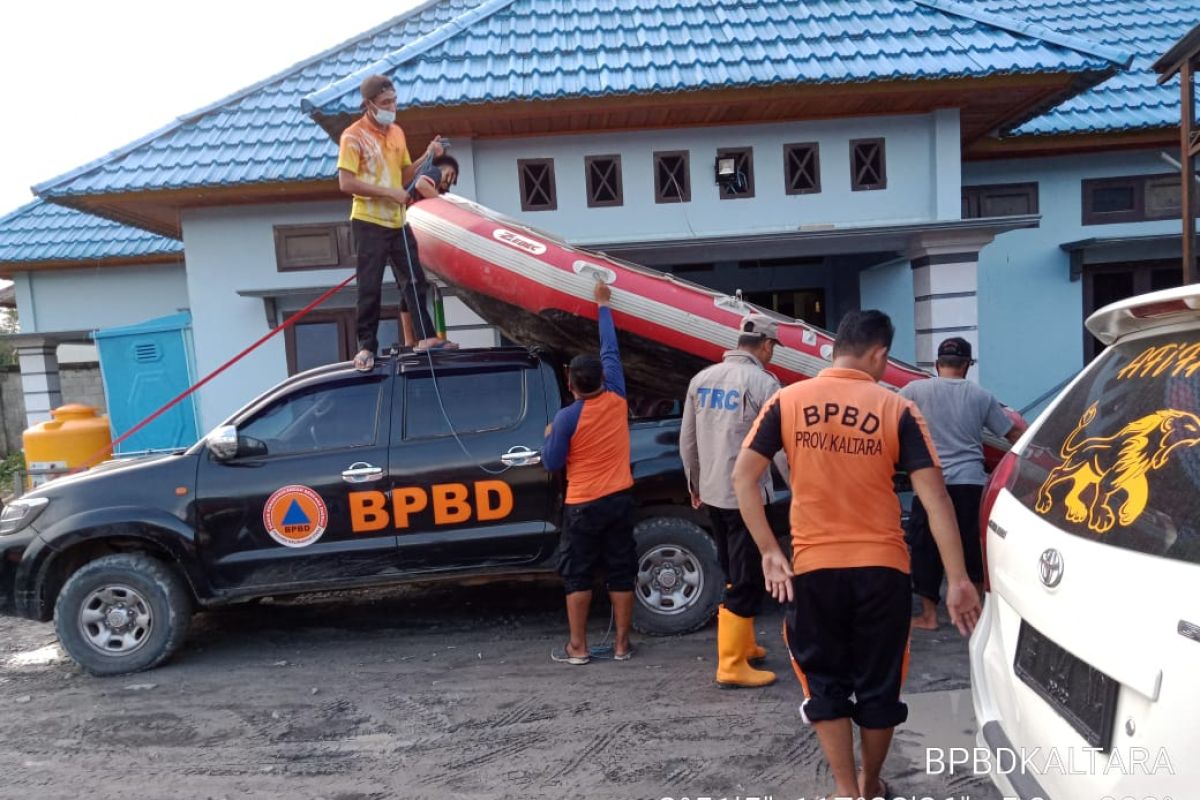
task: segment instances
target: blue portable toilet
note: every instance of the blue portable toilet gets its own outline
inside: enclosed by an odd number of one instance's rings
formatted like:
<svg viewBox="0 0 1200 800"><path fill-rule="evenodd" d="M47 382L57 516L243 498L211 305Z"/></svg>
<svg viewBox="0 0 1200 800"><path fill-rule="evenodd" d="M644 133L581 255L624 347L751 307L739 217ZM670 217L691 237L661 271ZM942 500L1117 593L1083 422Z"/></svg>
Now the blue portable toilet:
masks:
<svg viewBox="0 0 1200 800"><path fill-rule="evenodd" d="M190 312L181 313L152 319L133 325L105 329L92 332L98 351L111 428L114 440L188 388L195 380ZM114 451L119 454L186 447L194 443L199 435L194 394L188 397L121 444Z"/></svg>

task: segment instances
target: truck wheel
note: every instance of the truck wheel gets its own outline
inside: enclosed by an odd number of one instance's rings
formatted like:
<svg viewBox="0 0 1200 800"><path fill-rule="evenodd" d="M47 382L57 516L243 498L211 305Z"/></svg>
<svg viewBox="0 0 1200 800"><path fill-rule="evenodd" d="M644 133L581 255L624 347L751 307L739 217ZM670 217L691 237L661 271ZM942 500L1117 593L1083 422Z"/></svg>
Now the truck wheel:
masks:
<svg viewBox="0 0 1200 800"><path fill-rule="evenodd" d="M55 605L54 621L59 641L73 660L89 673L102 676L136 672L157 666L174 652L184 641L192 611L190 595L179 576L159 560L141 554L118 554L103 557L88 563L71 575L61 590Z"/></svg>
<svg viewBox="0 0 1200 800"><path fill-rule="evenodd" d="M641 521L635 528L634 533L638 555L633 625L641 633L653 635L671 635L688 633L705 625L715 614L722 595L723 574L720 568L715 544L710 535L696 523L677 517L654 517Z"/></svg>

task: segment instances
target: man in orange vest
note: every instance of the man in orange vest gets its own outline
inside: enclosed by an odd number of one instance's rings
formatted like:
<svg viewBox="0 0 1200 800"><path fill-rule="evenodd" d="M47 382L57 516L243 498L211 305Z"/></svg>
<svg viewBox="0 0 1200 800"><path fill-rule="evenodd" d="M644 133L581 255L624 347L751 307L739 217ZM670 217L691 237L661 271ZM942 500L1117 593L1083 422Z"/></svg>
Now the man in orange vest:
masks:
<svg viewBox="0 0 1200 800"><path fill-rule="evenodd" d="M879 775L896 726L907 719L907 706L899 699L907 665L911 602L910 559L900 522L901 508L891 480L897 467L906 470L927 514L948 578L947 606L953 623L968 636L980 614L980 598L966 571L954 510L944 484L936 451L916 404L877 384L886 369L894 330L890 319L879 310L848 313L837 329L832 366L775 394L759 415L735 463L733 478L739 509L762 555L766 587L777 600L789 602L784 634L805 698L800 715L815 728L837 787L832 795L871 798L893 796ZM791 478L792 558L783 555L764 514L759 480L779 450L786 452ZM852 720L861 728L862 773L856 773Z"/></svg>

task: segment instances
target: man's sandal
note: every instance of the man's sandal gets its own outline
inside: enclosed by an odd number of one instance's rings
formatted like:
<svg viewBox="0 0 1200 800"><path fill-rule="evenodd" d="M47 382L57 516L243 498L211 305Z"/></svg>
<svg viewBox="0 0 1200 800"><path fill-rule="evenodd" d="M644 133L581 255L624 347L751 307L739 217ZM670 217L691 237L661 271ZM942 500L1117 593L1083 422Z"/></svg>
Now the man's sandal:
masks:
<svg viewBox="0 0 1200 800"><path fill-rule="evenodd" d="M353 360L354 368L359 371L366 372L370 371L374 368L375 362L374 354L370 350L363 349L358 352Z"/></svg>

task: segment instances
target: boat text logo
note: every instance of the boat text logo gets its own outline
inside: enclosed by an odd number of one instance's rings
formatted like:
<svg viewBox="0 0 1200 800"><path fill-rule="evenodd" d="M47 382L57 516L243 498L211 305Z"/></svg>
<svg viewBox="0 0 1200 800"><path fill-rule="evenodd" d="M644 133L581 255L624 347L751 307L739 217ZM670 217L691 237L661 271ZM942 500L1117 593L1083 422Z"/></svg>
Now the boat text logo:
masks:
<svg viewBox="0 0 1200 800"><path fill-rule="evenodd" d="M498 228L493 231L493 238L514 248L535 255L541 255L545 253L547 249L546 245L506 229Z"/></svg>

